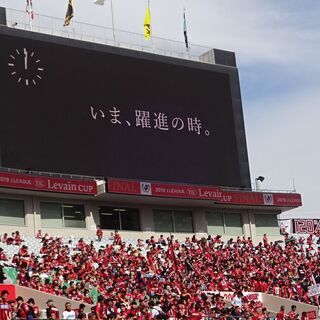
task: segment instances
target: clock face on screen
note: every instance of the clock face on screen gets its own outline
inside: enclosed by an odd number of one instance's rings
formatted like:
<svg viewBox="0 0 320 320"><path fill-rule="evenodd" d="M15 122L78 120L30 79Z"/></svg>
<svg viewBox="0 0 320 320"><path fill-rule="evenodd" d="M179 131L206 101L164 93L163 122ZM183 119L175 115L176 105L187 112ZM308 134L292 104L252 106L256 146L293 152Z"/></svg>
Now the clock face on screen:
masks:
<svg viewBox="0 0 320 320"><path fill-rule="evenodd" d="M43 76L44 69L41 63L39 56L33 51L26 48L15 48L13 52L9 54L9 58L8 65L10 74L14 80L18 84L23 85L28 87L35 86L42 80Z"/></svg>

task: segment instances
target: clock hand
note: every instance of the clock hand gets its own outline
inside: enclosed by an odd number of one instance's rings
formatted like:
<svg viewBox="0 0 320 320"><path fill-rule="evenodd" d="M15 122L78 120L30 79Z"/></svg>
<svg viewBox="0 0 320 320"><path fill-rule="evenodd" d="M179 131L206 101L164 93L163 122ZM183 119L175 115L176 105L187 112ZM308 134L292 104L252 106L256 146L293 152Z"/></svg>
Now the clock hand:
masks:
<svg viewBox="0 0 320 320"><path fill-rule="evenodd" d="M27 53L28 55L26 48L24 48L24 62L25 70L27 70L27 66L28 58Z"/></svg>

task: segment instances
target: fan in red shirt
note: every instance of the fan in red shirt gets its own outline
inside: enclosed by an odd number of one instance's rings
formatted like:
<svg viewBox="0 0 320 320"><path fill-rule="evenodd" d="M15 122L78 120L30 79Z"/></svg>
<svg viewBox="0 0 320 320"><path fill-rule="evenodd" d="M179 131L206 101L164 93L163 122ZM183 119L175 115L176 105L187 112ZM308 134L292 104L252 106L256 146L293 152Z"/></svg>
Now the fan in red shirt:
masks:
<svg viewBox="0 0 320 320"><path fill-rule="evenodd" d="M307 312L302 312L301 316L301 320L309 320L309 318Z"/></svg>
<svg viewBox="0 0 320 320"><path fill-rule="evenodd" d="M10 304L8 302L8 296L9 294L7 290L3 290L1 293L0 304L0 320L11 320L12 313Z"/></svg>
<svg viewBox="0 0 320 320"><path fill-rule="evenodd" d="M16 299L18 305L17 306L17 314L18 318L23 319L27 319L27 316L30 310L28 304L26 303L24 303L24 299L20 296L19 295Z"/></svg>
<svg viewBox="0 0 320 320"><path fill-rule="evenodd" d="M201 309L201 305L200 303L196 303L194 308L192 309L191 310L191 315L189 317L190 320L202 320L204 315L203 314L201 310L202 308Z"/></svg>
<svg viewBox="0 0 320 320"><path fill-rule="evenodd" d="M278 320L286 320L287 316L285 312L285 306L281 306L280 309L281 310L277 313L276 318Z"/></svg>
<svg viewBox="0 0 320 320"><path fill-rule="evenodd" d="M291 320L297 320L299 318L299 314L296 311L296 306L294 305L291 306L291 310L288 314L288 319Z"/></svg>
<svg viewBox="0 0 320 320"><path fill-rule="evenodd" d="M26 286L28 287L30 283L30 278L27 272L23 267L18 275L18 284L22 286Z"/></svg>
<svg viewBox="0 0 320 320"><path fill-rule="evenodd" d="M267 234L264 234L263 237L263 241L264 247L267 247L269 243L268 244L268 239Z"/></svg>
<svg viewBox="0 0 320 320"><path fill-rule="evenodd" d="M88 290L84 290L84 296L83 300L85 303L92 304L94 303L91 297L90 296L90 292Z"/></svg>
<svg viewBox="0 0 320 320"><path fill-rule="evenodd" d="M14 238L14 242L16 245L20 245L24 240L22 240L20 235L19 231L16 231L15 234Z"/></svg>
<svg viewBox="0 0 320 320"><path fill-rule="evenodd" d="M5 253L4 254L3 248L0 248L0 261L7 261L8 260Z"/></svg>
<svg viewBox="0 0 320 320"><path fill-rule="evenodd" d="M105 315L104 308L104 302L105 300L103 296L98 296L98 300L96 305L94 309L94 310L97 320L101 320L104 319Z"/></svg>
<svg viewBox="0 0 320 320"><path fill-rule="evenodd" d="M15 233L13 232L11 237L10 237L5 233L3 237L3 243L4 241L7 245L11 245L15 243L14 242Z"/></svg>
<svg viewBox="0 0 320 320"><path fill-rule="evenodd" d="M114 241L117 245L121 245L122 243L121 235L119 234L118 230L115 230L114 237Z"/></svg>
<svg viewBox="0 0 320 320"><path fill-rule="evenodd" d="M103 237L103 233L102 229L100 225L98 225L97 228L96 235L98 239L98 241L101 241Z"/></svg>

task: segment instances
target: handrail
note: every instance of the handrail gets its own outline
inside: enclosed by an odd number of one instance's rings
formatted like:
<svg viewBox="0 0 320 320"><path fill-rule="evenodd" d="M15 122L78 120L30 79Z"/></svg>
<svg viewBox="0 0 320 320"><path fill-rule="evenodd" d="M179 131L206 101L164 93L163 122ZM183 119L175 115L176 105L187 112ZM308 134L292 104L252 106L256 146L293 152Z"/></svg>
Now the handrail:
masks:
<svg viewBox="0 0 320 320"><path fill-rule="evenodd" d="M40 176L45 176L61 178L83 180L105 180L112 179L128 181L135 181L140 180L144 182L156 183L178 185L185 185L197 187L203 186L205 185L194 184L190 183L172 182L154 180L142 179L132 179L112 177L92 176L74 174L51 172L41 171L37 171L30 169L21 169L4 167L0 167L0 172L16 173L21 174L26 174ZM213 187L217 187L224 191L252 192L271 193L295 194L298 193L294 190L281 190L263 189L255 190L248 188L241 188L221 186L211 186ZM208 185L205 186L209 187Z"/></svg>

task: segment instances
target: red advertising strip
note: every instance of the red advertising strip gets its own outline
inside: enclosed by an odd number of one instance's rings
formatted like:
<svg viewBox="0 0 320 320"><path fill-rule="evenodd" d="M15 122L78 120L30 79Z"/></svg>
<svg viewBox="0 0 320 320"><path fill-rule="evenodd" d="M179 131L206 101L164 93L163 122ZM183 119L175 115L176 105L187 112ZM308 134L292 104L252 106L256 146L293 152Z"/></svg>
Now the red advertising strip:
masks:
<svg viewBox="0 0 320 320"><path fill-rule="evenodd" d="M122 180L108 179L108 192L113 193L127 194L134 195L140 195L140 182L134 181Z"/></svg>
<svg viewBox="0 0 320 320"><path fill-rule="evenodd" d="M34 176L23 174L17 174L4 172L0 172L0 187L6 187L11 188L32 190L41 191L47 191L61 193L79 194L88 195L97 195L97 185L96 181L89 181L68 179L54 178L50 177L38 176Z"/></svg>
<svg viewBox="0 0 320 320"><path fill-rule="evenodd" d="M156 196L168 197L185 198L200 199L204 199L217 198L221 192L219 188L215 187L201 187L201 188L193 186L177 185L169 184L151 183L151 195ZM147 185L147 183L142 183L143 185Z"/></svg>
<svg viewBox="0 0 320 320"><path fill-rule="evenodd" d="M304 234L308 234L312 233L313 234L317 234L320 230L320 219L293 219L293 232L295 233Z"/></svg>
<svg viewBox="0 0 320 320"><path fill-rule="evenodd" d="M280 206L283 204L284 204L287 206L301 206L302 204L301 196L300 194L292 193L274 193L273 196L273 200L275 205Z"/></svg>
<svg viewBox="0 0 320 320"><path fill-rule="evenodd" d="M212 200L217 203L226 204L260 205L287 207L297 207L302 205L300 194L291 193L280 194L282 193L266 193L258 192L236 191L226 191L218 187L205 186L183 185L173 184L133 181L128 180L108 179L108 192L112 193L116 193L162 197L177 198Z"/></svg>

